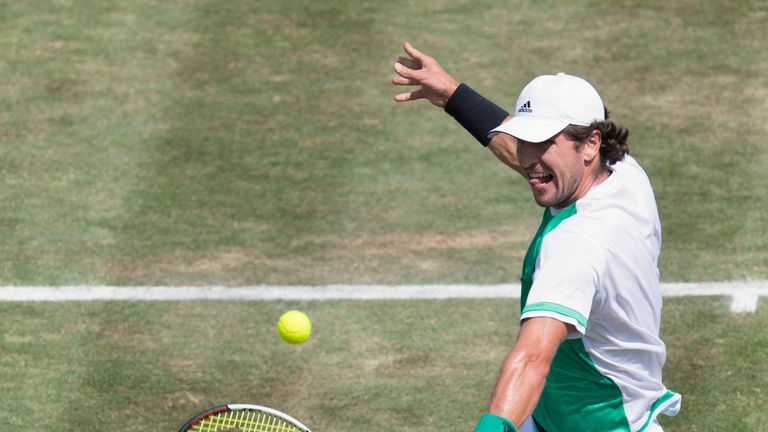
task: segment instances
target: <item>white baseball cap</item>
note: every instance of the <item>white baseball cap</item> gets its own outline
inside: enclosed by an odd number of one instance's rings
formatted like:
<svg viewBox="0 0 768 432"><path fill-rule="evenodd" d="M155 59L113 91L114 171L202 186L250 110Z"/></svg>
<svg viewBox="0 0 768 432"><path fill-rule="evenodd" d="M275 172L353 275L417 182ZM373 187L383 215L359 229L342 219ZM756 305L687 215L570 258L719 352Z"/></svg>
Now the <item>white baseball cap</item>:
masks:
<svg viewBox="0 0 768 432"><path fill-rule="evenodd" d="M605 109L601 98L591 84L581 78L563 73L559 73L555 75L543 75L536 78L526 85L517 100L516 109L512 118L489 132L490 137L500 133L504 133L525 141L537 143L545 141L557 134L570 124L588 126L593 122L605 120Z"/></svg>

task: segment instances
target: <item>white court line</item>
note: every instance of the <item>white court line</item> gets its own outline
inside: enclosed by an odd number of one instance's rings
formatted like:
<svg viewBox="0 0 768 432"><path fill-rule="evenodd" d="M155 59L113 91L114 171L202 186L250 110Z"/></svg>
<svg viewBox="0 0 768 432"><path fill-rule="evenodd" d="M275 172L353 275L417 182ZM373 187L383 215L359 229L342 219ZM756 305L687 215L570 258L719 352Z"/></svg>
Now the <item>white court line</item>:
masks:
<svg viewBox="0 0 768 432"><path fill-rule="evenodd" d="M260 285L241 287L209 286L140 286L136 287L100 286L0 286L0 301L83 301L106 300L313 300L384 300L417 299L484 298L520 298L520 284L481 285L459 284L436 285L344 285L298 286ZM701 296L732 296L731 312L755 312L759 296L768 296L768 280L749 281L694 283L662 283L662 293L664 297Z"/></svg>
<svg viewBox="0 0 768 432"><path fill-rule="evenodd" d="M699 296L731 296L731 312L738 313L751 313L756 311L758 304L759 296L768 296L768 280L756 280L754 281L729 282L691 283L676 283L662 284L662 294L666 297Z"/></svg>

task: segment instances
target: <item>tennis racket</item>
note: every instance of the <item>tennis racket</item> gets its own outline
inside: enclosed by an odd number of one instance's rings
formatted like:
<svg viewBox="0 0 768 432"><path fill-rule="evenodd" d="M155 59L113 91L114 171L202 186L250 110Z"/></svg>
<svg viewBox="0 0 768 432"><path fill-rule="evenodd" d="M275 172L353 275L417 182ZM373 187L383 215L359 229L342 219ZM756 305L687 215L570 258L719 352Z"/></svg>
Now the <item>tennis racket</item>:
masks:
<svg viewBox="0 0 768 432"><path fill-rule="evenodd" d="M311 432L308 428L297 420L277 410L257 405L243 404L228 404L210 408L198 414L184 424L179 432L285 432Z"/></svg>

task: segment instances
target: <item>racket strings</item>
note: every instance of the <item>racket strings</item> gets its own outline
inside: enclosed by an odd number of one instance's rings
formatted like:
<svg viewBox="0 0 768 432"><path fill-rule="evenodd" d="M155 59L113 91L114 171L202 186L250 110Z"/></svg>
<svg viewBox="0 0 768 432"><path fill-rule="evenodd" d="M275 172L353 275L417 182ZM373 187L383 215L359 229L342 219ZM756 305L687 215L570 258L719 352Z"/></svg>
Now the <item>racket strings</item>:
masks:
<svg viewBox="0 0 768 432"><path fill-rule="evenodd" d="M218 413L203 419L189 430L197 432L298 432L302 430L278 417L258 411L252 410L237 410Z"/></svg>

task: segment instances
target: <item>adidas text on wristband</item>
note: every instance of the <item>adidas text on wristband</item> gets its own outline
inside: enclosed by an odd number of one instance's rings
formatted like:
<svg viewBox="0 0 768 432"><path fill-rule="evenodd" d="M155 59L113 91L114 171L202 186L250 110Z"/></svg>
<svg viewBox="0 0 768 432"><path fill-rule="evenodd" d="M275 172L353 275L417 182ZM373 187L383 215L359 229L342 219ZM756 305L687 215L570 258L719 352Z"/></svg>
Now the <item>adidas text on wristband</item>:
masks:
<svg viewBox="0 0 768 432"><path fill-rule="evenodd" d="M514 424L508 420L495 414L485 413L480 419L474 431L475 432L518 432L518 431Z"/></svg>

